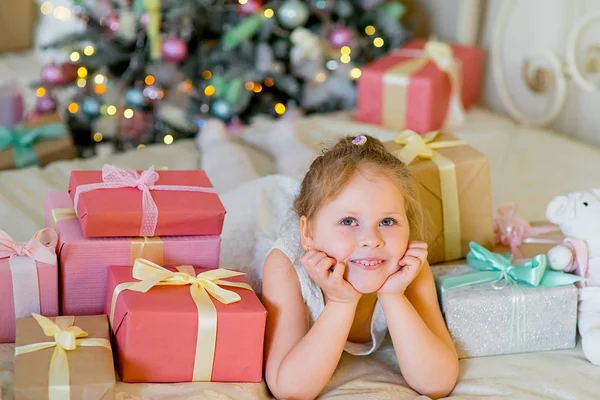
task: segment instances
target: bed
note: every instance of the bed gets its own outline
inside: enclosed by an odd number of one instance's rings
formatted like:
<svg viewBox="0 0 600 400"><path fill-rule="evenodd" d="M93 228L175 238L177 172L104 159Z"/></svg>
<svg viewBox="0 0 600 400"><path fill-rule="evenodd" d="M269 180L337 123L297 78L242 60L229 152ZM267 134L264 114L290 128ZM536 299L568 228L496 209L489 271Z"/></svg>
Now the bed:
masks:
<svg viewBox="0 0 600 400"><path fill-rule="evenodd" d="M512 200L519 204L519 215L529 220L543 220L546 204L554 195L597 186L597 172L600 168L600 149L547 128L522 126L511 119L482 108L476 108L468 111L466 123L453 131L488 156L491 164L493 206ZM461 360L459 382L449 399L480 399L495 398L528 399L600 399L600 385L597 380L600 369L585 360L579 342L576 348L568 350L486 357ZM107 162L126 168L145 168L152 164L173 169L187 169L200 168L202 156L193 140L183 140L169 146L157 145L125 153L82 160L56 162L42 169L34 168L0 173L0 229L9 230L16 240L26 240L43 225L43 200L45 192L66 189L71 169L97 169ZM425 399L408 388L400 375L391 343L388 339L379 351L369 357L355 357L345 353L337 370L322 394L323 399ZM235 384L213 383L157 384L126 384L118 381L116 398L120 400L163 399L223 400L228 399L272 399L264 383ZM305 145L318 149L321 143L345 133L367 132L382 139L391 139L395 132L354 122L352 112L305 117L298 120L298 134ZM0 343L0 400L12 399L12 362L14 345ZM260 175L277 173L272 159L268 154L246 144L240 139L235 139L249 156ZM18 74L18 69L11 72L10 65L25 65L36 73L36 55L31 53L0 60L0 68L4 67L3 74ZM226 219L223 240L225 246L236 221ZM477 13L475 2L466 1L468 13L462 16L467 21ZM231 204L227 193L221 193L226 207ZM474 34L472 30L462 33L466 42ZM558 155L574 162L560 163L556 161Z"/></svg>

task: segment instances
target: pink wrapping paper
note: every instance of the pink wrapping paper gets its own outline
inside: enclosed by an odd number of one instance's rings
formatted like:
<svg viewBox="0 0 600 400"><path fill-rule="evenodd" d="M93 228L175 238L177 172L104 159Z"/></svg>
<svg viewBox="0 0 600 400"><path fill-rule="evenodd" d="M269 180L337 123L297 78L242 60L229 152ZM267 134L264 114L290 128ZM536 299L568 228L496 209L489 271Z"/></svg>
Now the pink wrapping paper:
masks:
<svg viewBox="0 0 600 400"><path fill-rule="evenodd" d="M22 121L24 115L23 98L21 91L16 85L0 85L0 126L6 126L10 127Z"/></svg>
<svg viewBox="0 0 600 400"><path fill-rule="evenodd" d="M60 236L57 251L59 256L61 295L60 311L62 315L91 315L102 314L104 310L108 269L108 265L130 265L131 253L131 237L85 238L78 219L57 221L55 228ZM209 236L178 236L160 237L163 241L163 266L175 266L185 264L198 265L209 269L218 268L221 238L217 234ZM51 209L56 208L72 208L73 204L67 192L53 192L46 195L46 224L50 226Z"/></svg>
<svg viewBox="0 0 600 400"><path fill-rule="evenodd" d="M15 329L16 325L13 298L13 287L12 276L8 258L0 259L0 343L10 343L15 341ZM58 288L57 265L54 265L40 262L36 262L38 277L40 304L40 310L42 315L50 317L58 315Z"/></svg>

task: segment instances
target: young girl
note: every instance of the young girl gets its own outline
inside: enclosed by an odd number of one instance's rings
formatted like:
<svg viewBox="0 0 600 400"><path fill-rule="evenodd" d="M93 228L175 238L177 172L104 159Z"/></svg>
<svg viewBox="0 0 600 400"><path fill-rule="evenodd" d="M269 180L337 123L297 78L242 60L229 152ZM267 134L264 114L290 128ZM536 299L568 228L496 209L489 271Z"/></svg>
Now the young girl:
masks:
<svg viewBox="0 0 600 400"><path fill-rule="evenodd" d="M346 137L314 161L304 179L294 205L299 222L288 235L279 238L264 262L262 294L264 304L268 311L266 336L265 377L270 390L277 398L294 399L311 399L317 397L332 376L344 350L355 355L366 355L376 350L389 330L402 375L411 387L422 394L435 398L447 395L454 388L458 373L457 355L439 308L434 281L427 260L427 245L423 242L409 240L421 236L423 211L415 199L407 166L388 152L380 141L370 136Z"/></svg>

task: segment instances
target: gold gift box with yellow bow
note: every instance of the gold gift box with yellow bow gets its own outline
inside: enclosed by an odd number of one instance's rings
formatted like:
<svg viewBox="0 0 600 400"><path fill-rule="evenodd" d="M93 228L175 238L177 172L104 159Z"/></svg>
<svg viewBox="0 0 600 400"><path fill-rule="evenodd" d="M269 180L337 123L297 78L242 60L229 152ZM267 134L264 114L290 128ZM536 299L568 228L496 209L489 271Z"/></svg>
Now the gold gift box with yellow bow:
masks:
<svg viewBox="0 0 600 400"><path fill-rule="evenodd" d="M464 258L469 250L469 242L474 241L490 249L493 236L493 219L490 170L489 160L481 153L463 141L459 140L450 133L438 131L420 135L412 131L404 131L392 141L385 143L387 149L408 165L417 184L419 198L430 224L429 235L429 263L434 264Z"/></svg>
<svg viewBox="0 0 600 400"><path fill-rule="evenodd" d="M114 399L115 376L113 356L110 344L108 320L107 315L46 318L35 315L36 318L17 319L14 367L14 400L25 399L94 399L103 400Z"/></svg>

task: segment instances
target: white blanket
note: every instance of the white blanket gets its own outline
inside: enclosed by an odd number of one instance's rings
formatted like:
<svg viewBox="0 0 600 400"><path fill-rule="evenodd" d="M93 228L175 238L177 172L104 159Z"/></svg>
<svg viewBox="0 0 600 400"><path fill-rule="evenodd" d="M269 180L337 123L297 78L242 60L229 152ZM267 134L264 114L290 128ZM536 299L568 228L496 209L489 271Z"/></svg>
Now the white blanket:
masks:
<svg viewBox="0 0 600 400"><path fill-rule="evenodd" d="M543 219L545 205L554 195L597 185L596 172L600 166L600 151L549 131L519 128L503 117L481 110L469 111L467 124L456 133L487 155L491 161L494 206L506 201L518 201L521 215L529 219ZM525 399L600 399L599 369L586 361L579 347L573 350L501 356L462 360L460 379L450 399L498 398ZM26 240L43 225L43 198L46 191L66 189L70 170L75 169L98 169L106 162L129 168L145 168L152 164L177 169L198 169L200 156L192 141L181 141L169 146L159 145L103 159L78 160L56 163L44 169L34 168L0 173L0 228L10 232L17 240ZM223 194L223 201L228 209L223 235L222 266L244 266L258 263L272 239L278 215L270 211L289 199L289 192L270 190L280 178L270 177L263 186L249 185L240 189L246 196ZM400 375L391 343L387 341L373 356L357 357L345 354L333 378L324 391L323 398L358 399L413 399L419 396L406 387ZM162 385L117 383L117 399L270 399L265 383L249 384L197 383ZM306 118L299 121L298 133L308 145L317 148L320 141L330 142L338 134L367 132L383 138L391 138L393 132L350 122L346 113ZM3 400L12 398L12 344L0 345L0 393ZM244 146L261 176L274 172L273 162L264 154L251 147ZM249 216L243 206L264 211ZM571 161L559 164L556 160L558 154ZM255 285L260 276L251 276L251 280ZM262 187L264 192L256 193Z"/></svg>

